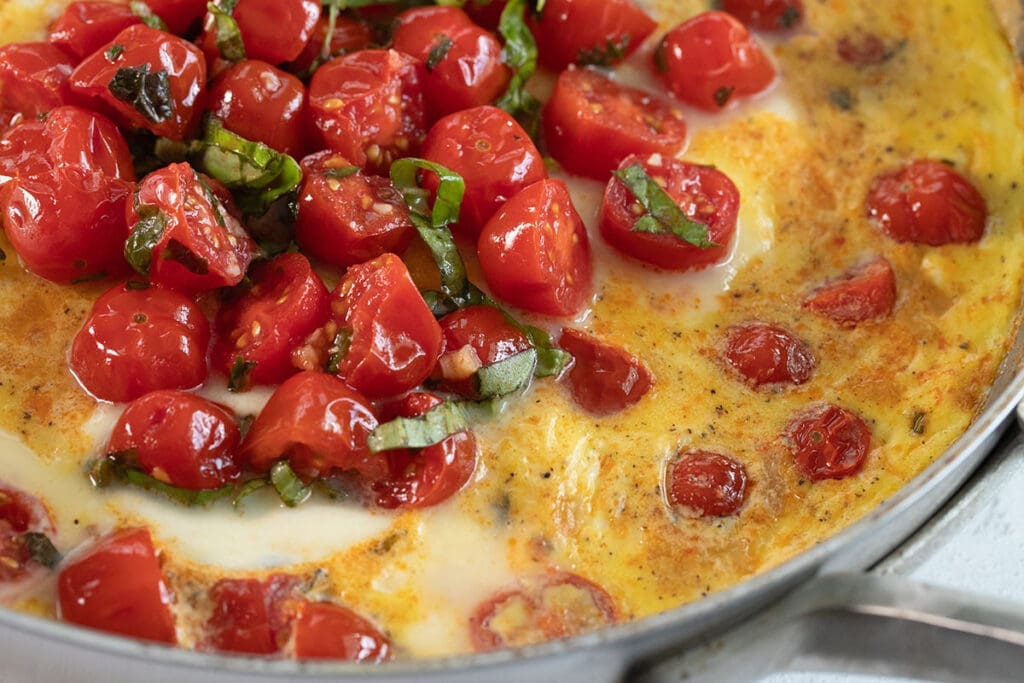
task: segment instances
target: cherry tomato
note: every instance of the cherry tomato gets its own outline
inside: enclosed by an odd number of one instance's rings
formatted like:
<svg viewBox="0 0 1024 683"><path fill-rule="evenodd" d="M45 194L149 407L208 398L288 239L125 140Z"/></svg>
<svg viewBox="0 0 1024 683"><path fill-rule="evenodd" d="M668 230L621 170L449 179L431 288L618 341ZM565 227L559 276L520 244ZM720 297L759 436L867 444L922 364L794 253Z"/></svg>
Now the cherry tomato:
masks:
<svg viewBox="0 0 1024 683"><path fill-rule="evenodd" d="M65 565L58 578L59 615L62 619L86 627L139 639L174 644L176 639L174 618L169 605L169 594L149 532L144 528L129 528L117 530L100 539L82 555Z"/></svg>
<svg viewBox="0 0 1024 683"><path fill-rule="evenodd" d="M369 453L366 442L368 436L378 424L368 400L336 377L318 371L304 371L293 376L279 386L251 426L243 442L240 459L259 472L265 472L278 460L287 459L292 469L301 476L311 479L328 474L334 469L348 470L355 469L370 479L382 477L386 470L383 458Z"/></svg>
<svg viewBox="0 0 1024 683"><path fill-rule="evenodd" d="M338 374L351 386L373 398L395 396L416 387L430 375L440 355L442 342L441 329L413 281L404 263L394 254L385 254L376 259L349 268L332 295L332 307L339 329L351 331L347 350L338 363Z"/></svg>
<svg viewBox="0 0 1024 683"><path fill-rule="evenodd" d="M751 28L767 31L783 31L794 27L800 22L804 14L803 0L722 0L721 8Z"/></svg>
<svg viewBox="0 0 1024 683"><path fill-rule="evenodd" d="M371 663L378 663L390 660L392 656L392 646L390 640L369 621L346 607L328 602L303 602L299 607L293 626L294 656L298 659L331 659Z"/></svg>
<svg viewBox="0 0 1024 683"><path fill-rule="evenodd" d="M204 624L205 639L200 643L200 648L228 652L255 654L273 654L281 649L280 639L286 627L284 604L299 586L299 578L289 575L276 574L263 581L252 579L223 579L214 584L209 591L210 599L213 603L213 612Z"/></svg>
<svg viewBox="0 0 1024 683"><path fill-rule="evenodd" d="M309 105L313 121L327 146L349 159L356 165L372 171L386 171L395 158L416 154L427 130L423 88L424 65L414 58L394 50L361 50L331 60L315 71L309 87Z"/></svg>
<svg viewBox="0 0 1024 683"><path fill-rule="evenodd" d="M511 304L530 311L549 315L568 316L579 312L587 303L591 290L591 262L586 230L573 204L565 184L562 180L546 179L537 182L522 190L505 203L485 225L478 241L478 254L485 279L495 295Z"/></svg>
<svg viewBox="0 0 1024 683"><path fill-rule="evenodd" d="M800 472L812 480L839 479L855 474L862 468L870 448L871 434L868 427L860 416L851 411L832 404L819 404L804 411L793 418L788 425L785 434L790 451Z"/></svg>
<svg viewBox="0 0 1024 683"><path fill-rule="evenodd" d="M463 10L449 5L408 9L400 15L393 36L393 48L417 58L426 64L424 83L427 105L433 117L439 117L464 109L490 103L504 93L511 77L511 70L502 62L502 46L495 36L475 24Z"/></svg>
<svg viewBox="0 0 1024 683"><path fill-rule="evenodd" d="M303 52L321 13L321 3L315 0L240 0L234 10L233 16L239 28L247 55L251 59L261 60L273 64L288 62L296 58Z"/></svg>
<svg viewBox="0 0 1024 683"><path fill-rule="evenodd" d="M747 497L747 474L744 465L729 456L702 450L695 450L681 454L668 465L665 485L668 502L675 509L702 517L718 517L732 515L741 508Z"/></svg>
<svg viewBox="0 0 1024 683"><path fill-rule="evenodd" d="M305 252L331 265L345 267L366 261L387 252L402 253L416 234L403 196L387 178L364 173L341 155L330 151L322 151L303 160L304 177L298 195L298 214L295 226L295 239Z"/></svg>
<svg viewBox="0 0 1024 683"><path fill-rule="evenodd" d="M616 623L619 617L614 601L605 590L588 580L568 572L552 572L524 578L514 587L502 590L478 605L472 613L469 622L471 640L476 651L484 651L525 646L571 636Z"/></svg>
<svg viewBox="0 0 1024 683"><path fill-rule="evenodd" d="M293 351L300 346L309 334L326 323L329 315L329 293L304 256L296 253L286 253L254 266L250 274L252 286L237 298L226 302L219 311L215 323L215 341L212 354L212 365L229 375L238 358L256 364L248 371L247 380L257 384L278 384L298 371L291 358Z"/></svg>
<svg viewBox="0 0 1024 683"><path fill-rule="evenodd" d="M151 173L141 181L127 210L128 226L133 230L149 230L154 222L162 225L154 239L140 244L130 243L126 248L126 254L139 269L139 262L145 264L140 270L155 283L188 292L196 292L239 284L258 248L244 230L232 203L230 193L214 181L199 174L187 162L167 166Z"/></svg>
<svg viewBox="0 0 1024 683"><path fill-rule="evenodd" d="M80 61L93 53L115 37L121 30L141 21L126 4L99 1L71 2L50 27L49 41L75 60Z"/></svg>
<svg viewBox="0 0 1024 683"><path fill-rule="evenodd" d="M619 412L635 404L652 388L654 379L651 373L638 359L619 347L602 342L592 336L567 327L559 339L559 346L574 356L574 363L568 374L568 379L575 402L589 412L596 415L607 415Z"/></svg>
<svg viewBox="0 0 1024 683"><path fill-rule="evenodd" d="M165 22L170 32L179 35L187 33L197 26L207 10L207 0L145 0L145 4L159 17Z"/></svg>
<svg viewBox="0 0 1024 683"><path fill-rule="evenodd" d="M35 117L64 103L63 89L74 67L66 54L52 44L41 42L27 43L11 43L0 47L0 108L19 112L28 117Z"/></svg>
<svg viewBox="0 0 1024 683"><path fill-rule="evenodd" d="M44 569L33 558L25 538L26 533L42 533L51 535L55 532L52 519L44 504L32 495L0 483L0 597L4 602L17 593L18 585L26 583L29 578Z"/></svg>
<svg viewBox="0 0 1024 683"><path fill-rule="evenodd" d="M448 168L463 177L466 188L455 230L468 238L475 240L486 223L507 200L527 186L548 176L540 154L530 137L509 114L493 106L482 106L452 114L438 121L430 130L424 142L422 152L423 157ZM423 173L423 186L435 193L440 182L434 173Z"/></svg>
<svg viewBox="0 0 1024 683"><path fill-rule="evenodd" d="M314 28L312 34L301 54L287 66L290 71L297 74L307 74L321 61L349 53L370 48L373 41L373 35L367 23L344 15L336 16L334 29L330 38L330 42L324 54L324 45L329 27L327 18L320 18Z"/></svg>
<svg viewBox="0 0 1024 683"><path fill-rule="evenodd" d="M195 490L219 488L238 479L240 474L235 458L240 438L239 427L233 414L221 406L189 393L170 390L159 390L147 394L131 402L117 421L106 449L108 454L122 454L137 461L142 470L159 480L177 487Z"/></svg>
<svg viewBox="0 0 1024 683"><path fill-rule="evenodd" d="M79 64L71 74L68 83L72 96L84 106L104 111L120 124L129 128L144 128L159 136L181 141L195 131L202 112L206 86L206 63L202 52L193 44L165 32L149 28L143 24L135 24L118 33L113 39ZM146 99L153 107L138 109L132 102L131 87L126 87L122 94L129 100L122 100L108 87L121 69L145 70L150 80ZM167 73L167 98L153 97L159 72Z"/></svg>
<svg viewBox="0 0 1024 683"><path fill-rule="evenodd" d="M631 154L647 155L660 152L673 157L685 148L687 128L681 110L641 90L618 84L595 70L570 67L560 75L552 95L542 113L547 150L568 172L604 181L623 159Z"/></svg>
<svg viewBox="0 0 1024 683"><path fill-rule="evenodd" d="M819 287L803 302L803 306L821 314L844 326L853 327L862 322L889 316L894 306L897 294L895 275L889 262L883 256L877 256L871 260L855 267L838 278Z"/></svg>
<svg viewBox="0 0 1024 683"><path fill-rule="evenodd" d="M979 240L984 232L987 215L986 201L971 183L946 163L929 160L916 160L898 170L887 172L876 177L870 188L866 203L868 215L895 241L940 246L951 243L969 243Z"/></svg>
<svg viewBox="0 0 1024 683"><path fill-rule="evenodd" d="M548 0L538 17L528 17L528 24L537 41L540 63L554 71L560 71L570 64L612 66L634 52L656 27L656 22L631 0Z"/></svg>
<svg viewBox="0 0 1024 683"><path fill-rule="evenodd" d="M894 54L896 48L888 45L877 35L870 33L855 33L840 37L836 45L836 52L843 61L857 67L866 67L881 64L889 60Z"/></svg>
<svg viewBox="0 0 1024 683"><path fill-rule="evenodd" d="M756 41L739 21L724 12L710 11L696 16L680 24L668 32L654 55L655 65L666 85L678 98L690 105L712 112L718 111L738 98L755 94L764 90L774 81L775 69Z"/></svg>
<svg viewBox="0 0 1024 683"><path fill-rule="evenodd" d="M445 316L440 322L443 333L443 351L438 363L442 381L440 388L472 398L479 397L474 380L477 371L533 348L532 344L523 332L509 323L502 312L492 306L478 305L460 309Z"/></svg>
<svg viewBox="0 0 1024 683"><path fill-rule="evenodd" d="M500 17L504 9L507 4L507 0L468 0L463 7L463 8L475 23L484 28L490 31L497 31L500 21Z"/></svg>
<svg viewBox="0 0 1024 683"><path fill-rule="evenodd" d="M200 309L191 299L172 291L154 287L140 290L118 285L101 295L94 304L81 330L76 334L71 347L69 366L81 384L93 395L102 400L117 402L130 401L157 389L187 389L200 385L207 376L207 349L210 337L209 324Z"/></svg>
<svg viewBox="0 0 1024 683"><path fill-rule="evenodd" d="M712 167L696 165L655 154L648 157L630 156L623 160L618 168L623 169L639 163L646 173L666 191L688 218L707 227L709 239L718 246L701 248L671 234L634 232L633 227L645 211L632 192L617 178L610 179L605 190L601 211L600 230L605 241L620 252L655 266L672 270L700 269L726 259L735 233L740 198L738 189L726 175Z"/></svg>
<svg viewBox="0 0 1024 683"><path fill-rule="evenodd" d="M791 384L796 385L802 384L810 378L816 365L816 360L811 350L805 342L787 330L777 325L759 322L750 322L728 328L723 345L722 355L727 364L752 386L758 388L767 385Z"/></svg>

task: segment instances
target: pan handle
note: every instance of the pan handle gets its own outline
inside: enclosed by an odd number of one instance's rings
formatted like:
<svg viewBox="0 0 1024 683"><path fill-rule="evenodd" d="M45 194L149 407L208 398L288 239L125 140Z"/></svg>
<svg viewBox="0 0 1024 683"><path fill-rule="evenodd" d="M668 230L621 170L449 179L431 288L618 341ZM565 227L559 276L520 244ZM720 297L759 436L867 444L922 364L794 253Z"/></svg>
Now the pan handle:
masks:
<svg viewBox="0 0 1024 683"><path fill-rule="evenodd" d="M1024 679L1024 607L964 592L927 585L889 575L851 574L822 575L722 640L707 643L695 650L666 653L660 660L646 662L631 670L623 679L629 683L754 681L776 672L791 671L841 672L912 677L920 680L983 683L1016 683Z"/></svg>

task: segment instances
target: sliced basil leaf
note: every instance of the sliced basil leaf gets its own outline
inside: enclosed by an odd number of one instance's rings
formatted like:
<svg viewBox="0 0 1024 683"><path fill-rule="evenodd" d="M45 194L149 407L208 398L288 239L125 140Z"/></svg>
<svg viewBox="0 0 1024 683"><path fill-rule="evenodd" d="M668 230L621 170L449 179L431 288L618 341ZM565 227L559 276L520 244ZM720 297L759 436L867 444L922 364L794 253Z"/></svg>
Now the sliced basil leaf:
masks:
<svg viewBox="0 0 1024 683"><path fill-rule="evenodd" d="M400 417L378 425L367 439L369 450L374 453L401 448L422 448L437 444L453 434L468 429L468 418L458 402L445 401L422 415L410 418Z"/></svg>
<svg viewBox="0 0 1024 683"><path fill-rule="evenodd" d="M641 164L635 163L623 169L613 171L613 175L623 183L647 212L634 223L632 231L657 234L670 234L690 244L704 249L719 246L710 240L708 226L690 219L675 202L646 172Z"/></svg>
<svg viewBox="0 0 1024 683"><path fill-rule="evenodd" d="M231 368L227 387L230 392L238 392L248 390L250 383L250 377L252 372L258 364L257 361L247 360L240 355L237 355Z"/></svg>
<svg viewBox="0 0 1024 683"><path fill-rule="evenodd" d="M501 13L498 29L504 40L503 56L505 64L511 68L514 72L506 91L495 104L517 119L531 137L536 135L540 102L525 89L526 84L536 70L537 62L537 47L535 39L526 24L525 19L528 4L528 0L510 0Z"/></svg>
<svg viewBox="0 0 1024 683"><path fill-rule="evenodd" d="M22 535L22 539L31 558L41 565L49 569L53 569L61 562L62 558L61 554L55 547L50 539L46 534L38 532L26 532Z"/></svg>
<svg viewBox="0 0 1024 683"><path fill-rule="evenodd" d="M428 72L432 72L447 55L453 45L453 41L446 35L442 34L429 52L425 65Z"/></svg>
<svg viewBox="0 0 1024 683"><path fill-rule="evenodd" d="M270 485L270 482L264 479L254 479L244 483L235 490L231 497L232 506L237 509L241 506L244 500L253 493Z"/></svg>
<svg viewBox="0 0 1024 683"><path fill-rule="evenodd" d="M508 395L525 388L529 383L534 374L537 364L537 351L533 349L528 349L496 363L480 368L476 373L478 395L483 398L490 398Z"/></svg>
<svg viewBox="0 0 1024 683"><path fill-rule="evenodd" d="M208 2L207 8L214 21L215 43L222 57L226 60L232 62L237 62L246 59L246 52L238 24L231 14L238 0L221 0L221 2Z"/></svg>
<svg viewBox="0 0 1024 683"><path fill-rule="evenodd" d="M144 24L150 28L163 31L168 31L168 27L164 21L152 11L146 3L140 0L130 0L129 7L132 13L141 20Z"/></svg>
<svg viewBox="0 0 1024 683"><path fill-rule="evenodd" d="M305 486L286 461L281 460L274 464L270 472L270 480L282 501L289 507L295 507L305 502L310 496L312 492L310 488Z"/></svg>
<svg viewBox="0 0 1024 683"><path fill-rule="evenodd" d="M508 321L527 336L537 353L537 363L533 374L537 377L556 376L560 374L568 364L572 358L571 354L554 346L548 333L539 328L521 323L503 311Z"/></svg>
<svg viewBox="0 0 1024 683"><path fill-rule="evenodd" d="M342 328L335 336L331 346L328 350L328 359L325 368L326 372L332 374L338 374L341 362L347 353L352 337L352 330L349 328Z"/></svg>
<svg viewBox="0 0 1024 683"><path fill-rule="evenodd" d="M153 250L162 239L167 225L167 216L158 207L143 204L138 206L137 211L140 218L133 228L125 244L124 251L125 258L134 269L141 274L148 277L153 259Z"/></svg>
<svg viewBox="0 0 1024 683"><path fill-rule="evenodd" d="M357 166L352 165L348 166L327 169L322 172L323 177L341 180L359 173L361 169Z"/></svg>
<svg viewBox="0 0 1024 683"><path fill-rule="evenodd" d="M148 63L137 66L119 68L107 86L109 91L118 99L128 103L145 118L152 123L160 123L170 119L174 111L173 105L174 100L171 92L169 74L164 70L150 72Z"/></svg>
<svg viewBox="0 0 1024 683"><path fill-rule="evenodd" d="M133 467L128 463L122 461L119 454L109 454L96 460L90 469L89 477L95 487L105 487L116 481L131 486L158 493L177 503L188 506L206 506L218 499L231 494L235 488L233 484L216 489L190 490L165 483Z"/></svg>

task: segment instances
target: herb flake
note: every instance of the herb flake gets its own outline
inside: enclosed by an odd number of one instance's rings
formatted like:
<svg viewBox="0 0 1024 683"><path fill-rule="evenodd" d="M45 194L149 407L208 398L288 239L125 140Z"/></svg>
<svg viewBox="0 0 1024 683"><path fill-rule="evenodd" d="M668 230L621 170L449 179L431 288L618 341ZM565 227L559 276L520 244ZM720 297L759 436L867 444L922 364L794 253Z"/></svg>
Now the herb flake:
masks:
<svg viewBox="0 0 1024 683"><path fill-rule="evenodd" d="M157 124L168 120L174 115L173 100L168 72L164 70L150 72L148 63L143 65L119 68L108 85L108 89L116 98L129 104L145 118L152 123Z"/></svg>

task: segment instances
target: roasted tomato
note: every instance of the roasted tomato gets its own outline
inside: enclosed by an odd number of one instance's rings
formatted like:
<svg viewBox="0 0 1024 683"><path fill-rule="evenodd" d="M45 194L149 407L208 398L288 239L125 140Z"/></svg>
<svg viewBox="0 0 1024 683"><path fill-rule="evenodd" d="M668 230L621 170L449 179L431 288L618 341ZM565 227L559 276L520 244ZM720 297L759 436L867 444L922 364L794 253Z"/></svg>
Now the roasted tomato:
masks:
<svg viewBox="0 0 1024 683"><path fill-rule="evenodd" d="M565 182L548 178L530 185L508 200L485 225L478 242L478 254L485 279L496 296L518 307L538 313L561 316L573 315L584 307L591 293L591 259L586 230L573 204Z"/></svg>
<svg viewBox="0 0 1024 683"><path fill-rule="evenodd" d="M503 94L511 77L511 70L502 62L502 46L494 35L475 24L463 10L450 6L411 8L400 15L393 36L393 48L417 58L426 64L424 83L427 106L434 118L491 102Z"/></svg>
<svg viewBox="0 0 1024 683"><path fill-rule="evenodd" d="M132 401L118 419L106 448L107 453L131 460L156 479L178 487L195 490L219 488L238 478L240 473L235 459L240 437L239 427L233 414L223 407L195 395L179 391L162 390L152 392Z"/></svg>
<svg viewBox="0 0 1024 683"><path fill-rule="evenodd" d="M215 341L212 353L212 365L227 375L234 375L236 363L242 363L244 377L232 377L236 382L235 388L244 388L248 382L259 384L278 384L299 370L292 360L292 354L312 332L326 323L329 315L329 293L304 256L296 253L286 253L254 266L250 274L251 286L242 294L222 305L215 322Z"/></svg>
<svg viewBox="0 0 1024 683"><path fill-rule="evenodd" d="M115 531L100 539L91 547L64 566L58 578L59 615L64 620L95 629L134 638L174 644L176 639L174 618L169 605L169 594L149 532L143 528L129 528Z"/></svg>
<svg viewBox="0 0 1024 683"><path fill-rule="evenodd" d="M477 606L470 617L470 637L477 652L524 646L572 636L615 623L619 617L614 601L605 590L588 580L569 572L552 572L523 579L516 586L500 591Z"/></svg>
<svg viewBox="0 0 1024 683"><path fill-rule="evenodd" d="M438 363L442 389L473 398L479 397L475 380L477 370L505 360L534 347L523 332L509 323L504 314L493 306L477 305L460 309L445 316L440 322L443 333L443 351Z"/></svg>
<svg viewBox="0 0 1024 683"><path fill-rule="evenodd" d="M295 239L305 252L331 265L345 267L377 257L387 252L400 253L408 246L415 232L403 195L384 177L364 173L341 155L330 151L322 151L303 160L304 177L298 193L298 214L295 226Z"/></svg>
<svg viewBox="0 0 1024 683"><path fill-rule="evenodd" d="M202 112L206 86L206 61L200 50L191 43L165 32L149 28L142 23L127 27L75 68L68 81L73 98L85 106L106 112L119 123L130 128L144 128L159 136L181 141L195 130Z"/></svg>
<svg viewBox="0 0 1024 683"><path fill-rule="evenodd" d="M595 70L570 67L560 75L552 95L543 112L545 139L549 153L569 172L604 181L623 159L632 154L646 155L661 152L674 157L685 148L687 127L680 109L646 92L617 83Z"/></svg>
<svg viewBox="0 0 1024 683"><path fill-rule="evenodd" d="M573 329L564 329L558 342L560 347L572 354L574 363L567 376L575 402L589 412L596 415L609 415L623 410L637 403L653 386L654 378L648 369L636 358L620 347L605 343L589 335Z"/></svg>
<svg viewBox="0 0 1024 683"><path fill-rule="evenodd" d="M467 238L476 239L484 225L507 200L527 186L547 177L543 159L527 133L509 114L493 106L482 106L452 114L435 123L424 140L422 156L463 176L466 186L456 230ZM423 185L435 192L439 184L437 176L431 173L423 173Z"/></svg>
<svg viewBox="0 0 1024 683"><path fill-rule="evenodd" d="M363 50L332 59L315 72L309 86L309 105L313 121L327 146L343 155L357 165L372 171L386 171L394 159L415 154L419 149L426 131L426 116L423 91L424 65L414 58L394 50Z"/></svg>
<svg viewBox="0 0 1024 683"><path fill-rule="evenodd" d="M984 232L987 215L986 201L971 183L946 163L929 160L917 160L898 170L882 174L873 181L866 202L868 216L877 223L885 233L897 241L939 246L951 243L969 243L979 240Z"/></svg>
<svg viewBox="0 0 1024 683"><path fill-rule="evenodd" d="M251 59L261 60L273 64L288 62L298 57L306 47L321 13L321 3L316 0L240 0L232 13L239 28L247 56Z"/></svg>
<svg viewBox="0 0 1024 683"><path fill-rule="evenodd" d="M210 588L209 596L214 608L203 629L206 636L199 643L199 648L228 652L254 654L270 654L278 652L282 645L280 641L287 629L286 603L300 583L296 576L276 574L263 581L252 579L221 579Z"/></svg>
<svg viewBox="0 0 1024 683"><path fill-rule="evenodd" d="M839 479L855 474L862 468L870 449L871 432L861 417L850 410L831 404L819 404L806 409L791 420L786 429L785 440L800 472L812 480Z"/></svg>
<svg viewBox="0 0 1024 683"><path fill-rule="evenodd" d="M187 33L198 25L207 10L207 0L145 0L145 4L159 17L165 22L170 32L180 35Z"/></svg>
<svg viewBox="0 0 1024 683"><path fill-rule="evenodd" d="M538 18L531 17L528 23L537 41L540 63L558 72L570 64L612 66L634 52L656 27L656 22L631 0L547 0Z"/></svg>
<svg viewBox="0 0 1024 683"><path fill-rule="evenodd" d="M669 505L679 512L700 517L720 517L734 514L744 505L748 491L747 476L745 466L730 456L703 450L694 450L680 454L670 462L666 470L665 491Z"/></svg>
<svg viewBox="0 0 1024 683"><path fill-rule="evenodd" d="M689 19L668 32L654 54L655 65L668 88L681 100L691 105L711 112L718 111L738 98L755 94L765 90L774 80L775 68L745 26L728 14L712 10Z"/></svg>
<svg viewBox="0 0 1024 683"><path fill-rule="evenodd" d="M648 176L661 186L690 220L707 226L709 240L718 246L703 248L690 243L671 233L652 233L633 231L637 221L646 212L632 192L620 179L613 177L606 187L601 210L600 229L603 238L618 251L655 266L673 270L699 269L718 262L728 255L735 232L740 198L738 189L726 175L711 167L692 164L656 154L646 157L632 156L622 160L620 170L638 163Z"/></svg>
<svg viewBox="0 0 1024 683"><path fill-rule="evenodd" d="M84 387L99 399L116 402L130 401L157 389L187 389L200 385L207 376L207 349L210 337L209 324L198 306L190 299L178 293L160 288L134 289L124 285L118 285L104 293L94 304L83 326L73 340L69 361L70 368Z"/></svg>
<svg viewBox="0 0 1024 683"><path fill-rule="evenodd" d="M92 54L112 39L122 30L141 21L126 4L99 1L71 2L50 27L49 42L62 50L77 62Z"/></svg>
<svg viewBox="0 0 1024 683"><path fill-rule="evenodd" d="M242 444L240 459L259 472L265 472L278 460L287 459L293 471L310 480L329 473L334 469L355 470L372 479L383 477L387 470L381 457L369 453L366 443L368 436L378 424L368 400L335 376L316 371L304 371L293 376L279 386L251 426Z"/></svg>
<svg viewBox="0 0 1024 683"><path fill-rule="evenodd" d="M72 71L73 66L67 55L55 46L42 42L28 43L11 43L0 47L0 109L19 112L28 117L38 116L64 103L63 88Z"/></svg>
<svg viewBox="0 0 1024 683"><path fill-rule="evenodd" d="M728 328L723 345L722 356L726 363L748 383L754 387L804 384L810 377L816 365L816 360L808 345L793 333L779 326L761 322L750 322Z"/></svg>
<svg viewBox="0 0 1024 683"><path fill-rule="evenodd" d="M0 603L7 603L21 593L34 577L46 570L32 554L33 534L52 535L55 531L52 519L44 504L32 495L0 483Z"/></svg>
<svg viewBox="0 0 1024 683"><path fill-rule="evenodd" d="M753 28L766 31L782 31L792 28L801 22L804 12L802 0L722 0L721 9L737 18L746 25Z"/></svg>
<svg viewBox="0 0 1024 683"><path fill-rule="evenodd" d="M329 27L328 18L321 18L315 26L310 38L301 54L286 67L292 72L301 75L309 74L313 68L322 62L344 54L370 48L373 41L372 32L368 24L357 19L340 14L335 20L334 28L330 35L330 44L325 46Z"/></svg>
<svg viewBox="0 0 1024 683"><path fill-rule="evenodd" d="M298 659L330 659L372 663L388 661L392 656L391 641L368 620L343 606L326 602L304 602L299 606L292 628L293 655Z"/></svg>
<svg viewBox="0 0 1024 683"><path fill-rule="evenodd" d="M878 256L853 268L835 280L825 283L804 300L803 306L823 315L844 326L853 327L862 322L887 317L892 311L897 295L895 275L889 262L883 256Z"/></svg>

